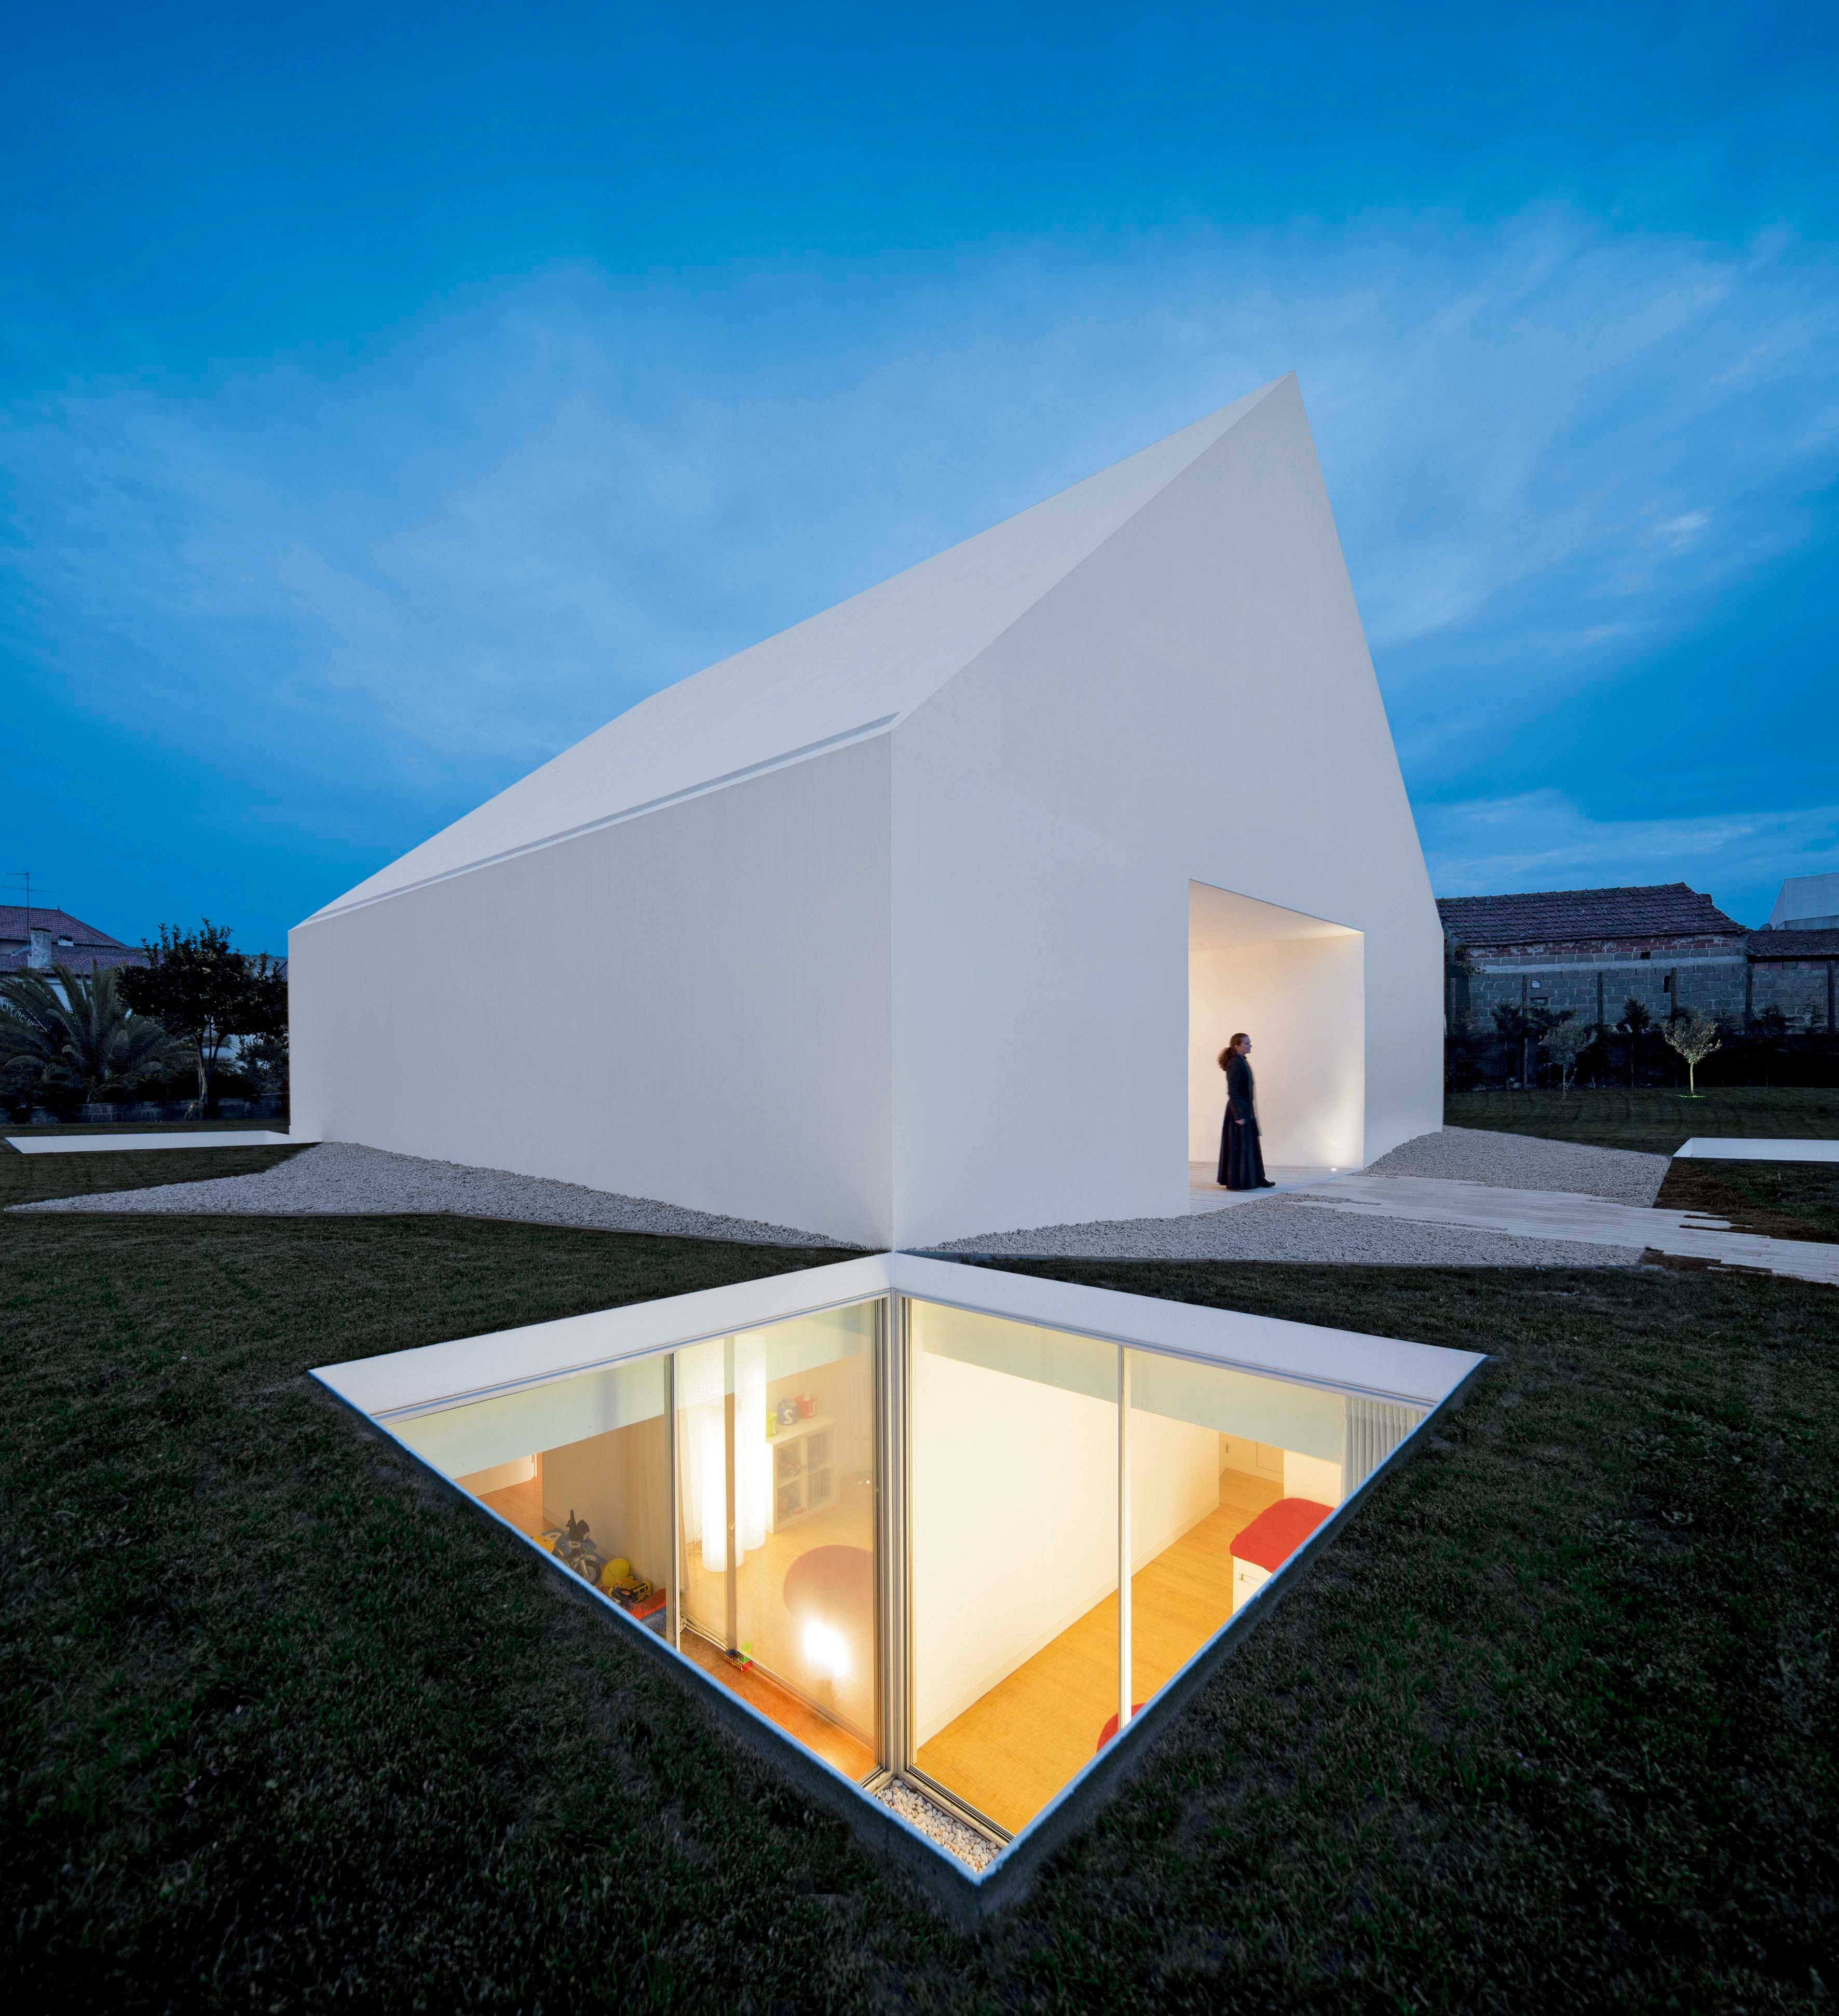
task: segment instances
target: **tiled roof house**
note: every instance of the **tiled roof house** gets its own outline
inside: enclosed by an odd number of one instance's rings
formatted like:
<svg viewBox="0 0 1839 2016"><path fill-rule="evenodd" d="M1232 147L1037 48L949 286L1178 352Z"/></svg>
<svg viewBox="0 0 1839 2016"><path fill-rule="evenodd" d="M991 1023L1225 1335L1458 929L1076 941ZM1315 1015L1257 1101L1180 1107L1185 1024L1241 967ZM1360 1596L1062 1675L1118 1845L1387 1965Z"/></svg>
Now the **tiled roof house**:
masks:
<svg viewBox="0 0 1839 2016"><path fill-rule="evenodd" d="M1503 1004L1544 1005L1597 1022L1614 1022L1631 997L1662 1018L1679 1006L1700 1009L1733 1027L1747 1026L1756 1015L1775 1008L1797 1029L1835 1027L1834 961L1839 954L1839 931L1815 930L1751 931L1718 909L1709 896L1679 883L1438 899L1450 955L1445 1006L1452 1024L1466 1016L1485 1024L1490 1010Z"/></svg>
<svg viewBox="0 0 1839 2016"><path fill-rule="evenodd" d="M60 910L34 905L29 911L23 905L0 905L0 974L26 970L48 970L59 963L79 973L146 963L145 954Z"/></svg>

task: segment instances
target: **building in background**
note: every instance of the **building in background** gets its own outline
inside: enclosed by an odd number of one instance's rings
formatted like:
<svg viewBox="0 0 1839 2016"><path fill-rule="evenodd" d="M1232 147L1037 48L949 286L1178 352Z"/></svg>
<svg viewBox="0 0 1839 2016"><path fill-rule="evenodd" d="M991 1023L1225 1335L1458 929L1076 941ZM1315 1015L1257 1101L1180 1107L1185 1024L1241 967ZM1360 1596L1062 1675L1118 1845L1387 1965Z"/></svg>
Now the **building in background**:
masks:
<svg viewBox="0 0 1839 2016"><path fill-rule="evenodd" d="M104 968L146 964L144 953L74 918L61 909L39 906L0 905L0 974L33 970L48 971L59 963L81 974Z"/></svg>
<svg viewBox="0 0 1839 2016"><path fill-rule="evenodd" d="M1786 878L1768 920L1767 929L1839 931L1839 872Z"/></svg>
<svg viewBox="0 0 1839 2016"><path fill-rule="evenodd" d="M1420 845L1298 389L1287 377L951 550L646 700L297 926L290 938L293 1126L305 1135L555 1178L882 1246L920 1247L1002 1226L1185 1213L1193 1159L1216 1157L1224 1093L1215 1056L1237 1029L1254 1031L1267 1163L1355 1166L1441 1123L1441 934ZM569 947L513 1012L477 978L483 952L526 941Z"/></svg>
<svg viewBox="0 0 1839 2016"><path fill-rule="evenodd" d="M1449 955L1445 968L1445 1014L1450 1027L1488 1028L1495 1007L1543 1006L1592 1023L1617 1024L1629 998L1639 1000L1657 1021L1686 1008L1706 1012L1733 1030L1745 1029L1773 1011L1793 1030L1834 1029L1839 928L1750 931L1718 909L1709 896L1679 884L1438 899ZM1839 878L1808 877L1801 883L1839 882Z"/></svg>

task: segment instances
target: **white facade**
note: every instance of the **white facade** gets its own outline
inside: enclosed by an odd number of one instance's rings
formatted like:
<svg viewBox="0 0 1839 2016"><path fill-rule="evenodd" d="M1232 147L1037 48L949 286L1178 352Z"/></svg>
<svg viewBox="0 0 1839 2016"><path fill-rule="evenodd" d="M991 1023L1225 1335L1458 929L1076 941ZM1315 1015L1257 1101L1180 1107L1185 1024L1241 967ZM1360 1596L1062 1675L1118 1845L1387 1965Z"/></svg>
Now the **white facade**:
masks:
<svg viewBox="0 0 1839 2016"><path fill-rule="evenodd" d="M891 1247L1065 1219L1177 1214L1186 1208L1189 1157L1216 1152L1221 1081L1209 1059L1236 1028L1253 1030L1268 1161L1360 1163L1441 1122L1441 933L1298 391L1287 377L966 543L644 702L309 919L290 936L294 1127L301 1133L547 1176ZM497 945L567 945L543 985L520 988L513 1017L480 977Z"/></svg>
<svg viewBox="0 0 1839 2016"><path fill-rule="evenodd" d="M1839 927L1839 872L1785 878L1765 928L1821 929Z"/></svg>

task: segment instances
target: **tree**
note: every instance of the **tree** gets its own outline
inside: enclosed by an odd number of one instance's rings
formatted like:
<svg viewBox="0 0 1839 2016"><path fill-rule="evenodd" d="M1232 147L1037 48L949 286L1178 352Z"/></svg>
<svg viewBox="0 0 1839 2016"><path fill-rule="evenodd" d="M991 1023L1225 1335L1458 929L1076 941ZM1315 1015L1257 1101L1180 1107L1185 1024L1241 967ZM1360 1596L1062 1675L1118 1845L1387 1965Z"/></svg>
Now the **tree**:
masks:
<svg viewBox="0 0 1839 2016"><path fill-rule="evenodd" d="M1665 1041L1687 1062L1689 1074L1689 1096L1696 1097L1696 1064L1721 1046L1718 1023L1698 1010L1688 1009L1678 1013L1663 1026L1661 1032Z"/></svg>
<svg viewBox="0 0 1839 2016"><path fill-rule="evenodd" d="M158 1021L133 1013L121 997L117 970L104 968L82 976L61 963L48 975L35 971L0 978L0 1077L11 1100L28 1103L41 1096L48 1103L77 1106L117 1089L125 1089L184 1067L185 1053Z"/></svg>
<svg viewBox="0 0 1839 2016"><path fill-rule="evenodd" d="M209 1103L211 1078L232 1036L271 1036L284 1032L287 1017L285 973L265 955L252 956L232 948L229 932L203 920L196 934L162 924L156 942L145 943L147 966L123 970L121 992L136 1011L153 1016L188 1046L197 1072L198 1103L201 1110Z"/></svg>
<svg viewBox="0 0 1839 2016"><path fill-rule="evenodd" d="M1498 1005L1491 1011L1502 1041L1519 1046L1521 1054L1521 1083L1529 1086L1532 1082L1531 1060L1533 1053L1543 1042L1547 1031L1569 1017L1571 1011L1555 1011L1542 1001L1535 1001L1526 1010L1512 1003Z"/></svg>
<svg viewBox="0 0 1839 2016"><path fill-rule="evenodd" d="M1625 1002L1623 1016L1617 1028L1628 1037L1629 1080L1631 1089L1635 1086L1640 1039L1643 1031L1652 1025L1652 1017L1643 1004L1636 998L1630 997Z"/></svg>
<svg viewBox="0 0 1839 2016"><path fill-rule="evenodd" d="M1596 1039L1593 1026L1574 1021L1571 1011L1566 1011L1545 1035L1541 1045L1560 1071L1562 1098L1567 1093L1580 1055Z"/></svg>

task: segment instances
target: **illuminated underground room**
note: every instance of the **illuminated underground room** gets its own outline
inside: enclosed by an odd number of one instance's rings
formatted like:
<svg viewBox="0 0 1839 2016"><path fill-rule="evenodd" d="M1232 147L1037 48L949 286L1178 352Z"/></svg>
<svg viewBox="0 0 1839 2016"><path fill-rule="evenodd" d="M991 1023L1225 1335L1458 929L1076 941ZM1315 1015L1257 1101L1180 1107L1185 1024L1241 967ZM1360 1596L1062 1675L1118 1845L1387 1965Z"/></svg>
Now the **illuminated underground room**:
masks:
<svg viewBox="0 0 1839 2016"><path fill-rule="evenodd" d="M1144 1714L1183 1672L1197 1673L1481 1361L1474 1355L897 1255L887 1255L319 1370L321 1381L531 1546L694 1687L717 1690L731 1727L837 1787L858 1825L912 1833L965 1881L1000 1868L1007 1845L1105 1773Z"/></svg>

